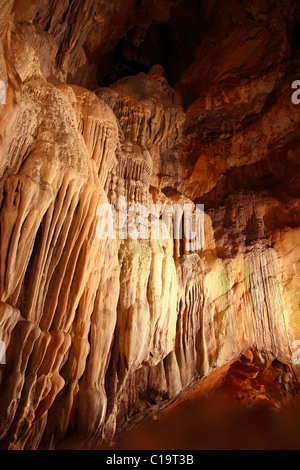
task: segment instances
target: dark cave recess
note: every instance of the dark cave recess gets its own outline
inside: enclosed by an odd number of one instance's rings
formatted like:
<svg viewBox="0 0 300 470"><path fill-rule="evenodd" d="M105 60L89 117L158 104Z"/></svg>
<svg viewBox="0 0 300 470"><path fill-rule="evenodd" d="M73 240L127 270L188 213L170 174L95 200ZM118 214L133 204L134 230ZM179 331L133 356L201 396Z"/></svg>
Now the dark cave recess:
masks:
<svg viewBox="0 0 300 470"><path fill-rule="evenodd" d="M203 19L203 2L196 0L177 0L171 9L169 19L164 22L153 20L144 20L139 24L130 29L125 36L120 39L112 50L106 54L105 59L100 60L98 68L98 80L99 86L107 87L121 78L142 72L147 73L152 66L156 64L163 65L165 72L165 76L170 84L174 87L180 77L181 72L187 69L194 59L196 50L200 43L207 27Z"/></svg>

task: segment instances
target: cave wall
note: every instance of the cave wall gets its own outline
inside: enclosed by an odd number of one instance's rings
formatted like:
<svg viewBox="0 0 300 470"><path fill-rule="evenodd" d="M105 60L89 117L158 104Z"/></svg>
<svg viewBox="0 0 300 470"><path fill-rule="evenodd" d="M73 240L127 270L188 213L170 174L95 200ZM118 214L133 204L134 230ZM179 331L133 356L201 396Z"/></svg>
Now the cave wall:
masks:
<svg viewBox="0 0 300 470"><path fill-rule="evenodd" d="M291 84L299 73L299 48L295 34L299 9L293 1L202 2L200 11L195 3L147 1L2 1L0 13L0 78L6 85L6 103L0 105L1 156L0 161L0 340L6 344L6 364L0 366L0 436L2 448L19 449L55 448L70 432L95 446L110 442L130 421L165 406L215 370L245 361L262 375L269 372L281 399L270 393L270 379L255 389L255 380L238 392L243 396L251 394L253 400L266 398L279 408L297 389L299 370L292 362L293 341L300 339L299 309L300 247L299 190L299 109L291 102ZM204 204L204 242L201 249L190 251L182 240L100 239L97 230L101 203L117 206L118 196L126 196L131 203L175 205L179 203ZM170 31L178 53L178 68L164 63L171 87L161 66L143 61L148 70L120 77L108 87L100 86L105 68L112 64L112 52L121 39L125 57L148 36L157 38L158 22ZM182 10L187 20L197 12L202 29L189 39L191 51L188 61L177 49L183 36L175 36ZM240 372L234 373L234 366L224 380L234 390Z"/></svg>

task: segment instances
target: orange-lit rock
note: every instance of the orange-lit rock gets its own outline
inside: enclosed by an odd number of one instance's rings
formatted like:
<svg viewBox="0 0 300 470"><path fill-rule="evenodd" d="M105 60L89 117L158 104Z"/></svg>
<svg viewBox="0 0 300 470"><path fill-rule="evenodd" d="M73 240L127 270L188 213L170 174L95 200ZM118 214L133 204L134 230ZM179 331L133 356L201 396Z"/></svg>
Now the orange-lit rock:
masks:
<svg viewBox="0 0 300 470"><path fill-rule="evenodd" d="M10 449L56 448L71 436L87 447L108 446L130 423L160 412L194 386L200 395L218 386L247 405L265 400L277 409L291 401L298 391L299 366L293 363L294 341L300 340L299 108L291 102L291 84L299 72L299 47L295 30L300 8L293 2L253 2L252 6L233 0L221 6L214 0L203 6L201 41L196 36L193 17L200 12L196 2L126 1L126 8L115 2L89 0L45 2L11 0L3 3L0 14L0 78L6 85L6 103L0 105L0 338L6 345L6 364L0 366L0 446ZM120 217L119 196L135 204L160 204L172 209L178 204L204 204L204 245L190 252L186 240L121 238L102 240L98 234L99 205L111 203ZM182 13L191 21L191 60L178 51L178 78L174 80L174 64L164 64L173 86L169 84L161 64L145 62L139 73L120 76L109 86L100 86L96 81L110 71L114 47L126 37L122 44L126 65L138 63L141 44L144 52L162 41L157 24L167 25L176 44ZM161 213L157 213L157 224L162 227ZM170 231L177 222L171 216ZM287 8L293 18L287 21Z"/></svg>

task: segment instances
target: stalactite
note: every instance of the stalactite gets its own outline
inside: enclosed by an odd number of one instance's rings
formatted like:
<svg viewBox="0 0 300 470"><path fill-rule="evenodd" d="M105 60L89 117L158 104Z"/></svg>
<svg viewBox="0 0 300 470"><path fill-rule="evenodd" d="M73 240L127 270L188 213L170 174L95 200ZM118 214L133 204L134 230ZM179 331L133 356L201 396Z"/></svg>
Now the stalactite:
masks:
<svg viewBox="0 0 300 470"><path fill-rule="evenodd" d="M233 186L244 172L258 174L256 189L261 183L258 144L254 152L252 142L261 142L257 135L250 134L247 146L241 133L232 137L220 117L220 107L225 106L224 115L232 113L226 107L232 98L224 89L216 105L205 91L187 109L187 118L158 65L146 72L120 79L109 88L93 87L94 91L66 82L79 83L78 76L87 74L83 43L96 9L86 0L65 8L57 2L52 10L46 5L33 4L21 27L33 32L32 45L25 43L33 58L30 68L16 45L14 63L9 56L4 61L9 81L8 97L15 96L0 113L10 122L4 132L1 124L0 247L0 339L6 346L6 364L0 367L0 438L2 447L12 449L54 449L71 433L88 447L109 444L129 423L148 413L159 411L219 368L227 367L230 372L226 380L232 384L242 364L247 351L250 358L243 370L253 380L275 361L283 364L278 373L285 388L297 381L298 370L291 365L291 346L299 328L294 319L300 305L290 298L290 292L298 292L298 203L289 212L283 202L259 192ZM117 225L115 238L101 239L97 231L100 204L111 204L120 217L119 197L127 198L128 205L143 204L149 212L152 204L159 204L154 221L162 232L164 208L170 210L169 237L138 239L122 236ZM182 213L174 215L177 206L190 205L195 216L197 199L208 203L204 218L203 245L192 250ZM274 114L263 120L274 100L271 76L268 90L260 84L255 110L261 117L266 137L273 132ZM38 38L37 23L44 28L43 36L53 42L55 60L45 76L42 56L34 45ZM236 125L238 129L248 128L252 115L243 114L247 96L255 93L246 87L240 92L232 92L242 117ZM18 21L20 4L15 2L15 20L8 14L6 21ZM267 177L275 170L266 156ZM217 135L215 148L209 138L210 134ZM124 213L127 222L133 222L135 216ZM149 231L151 221L147 218L142 222ZM66 26L72 17L76 21L71 29ZM196 83L185 91L191 96ZM182 83L192 78L181 76ZM226 80L226 70L219 74Z"/></svg>

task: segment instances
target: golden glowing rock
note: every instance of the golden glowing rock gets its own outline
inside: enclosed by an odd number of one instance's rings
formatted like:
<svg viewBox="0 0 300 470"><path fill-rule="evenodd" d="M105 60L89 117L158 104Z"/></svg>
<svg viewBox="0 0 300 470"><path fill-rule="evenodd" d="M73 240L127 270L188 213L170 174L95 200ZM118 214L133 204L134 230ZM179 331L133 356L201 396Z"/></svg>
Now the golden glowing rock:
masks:
<svg viewBox="0 0 300 470"><path fill-rule="evenodd" d="M279 407L298 385L299 365L291 363L295 340L300 340L299 304L300 300L299 135L299 114L289 97L290 71L272 68L270 62L283 58L287 43L267 57L270 68L266 71L254 52L270 39L267 28L249 25L243 7L223 6L220 15L236 14L235 35L216 28L219 44L204 41L187 71L177 81L176 92L168 83L161 65L154 65L148 72L122 78L109 87L88 86L96 76L94 59L100 45L122 38L130 28L117 4L113 10L110 2L78 1L36 2L0 1L0 78L6 86L6 101L0 108L0 340L5 344L6 364L0 365L0 437L2 448L20 449L54 448L71 432L89 447L110 443L132 418L138 419L148 410L158 411L216 370L225 371L228 388L238 388L241 397L267 398ZM186 239L123 239L118 228L115 239L101 239L97 231L100 204L111 204L120 216L119 197L126 197L129 204L142 204L149 210L154 203L173 209L179 204L190 204L195 214L197 203L204 204L204 244L191 252ZM160 7L158 2L144 2L156 21L168 20L172 1ZM267 390L276 379L281 392L279 400ZM129 19L136 2L129 0L125 4ZM177 94L187 97L183 112ZM260 26L260 12L250 11L252 16ZM236 70L241 70L241 88L237 85ZM255 393L255 379L261 380L259 392ZM253 69L252 81L243 75ZM161 212L157 214L158 226L162 227ZM176 223L172 215L170 232ZM247 50L249 63L243 64Z"/></svg>

